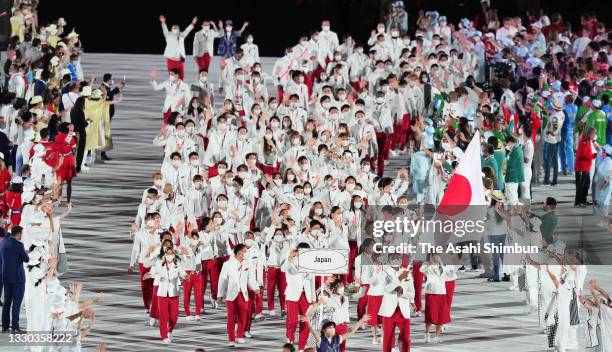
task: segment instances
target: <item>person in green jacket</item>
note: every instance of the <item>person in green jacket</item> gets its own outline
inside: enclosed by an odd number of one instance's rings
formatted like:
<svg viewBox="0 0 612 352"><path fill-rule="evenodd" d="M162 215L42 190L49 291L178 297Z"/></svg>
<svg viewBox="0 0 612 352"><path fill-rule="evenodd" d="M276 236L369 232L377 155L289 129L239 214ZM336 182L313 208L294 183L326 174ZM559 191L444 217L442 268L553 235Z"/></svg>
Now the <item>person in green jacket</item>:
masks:
<svg viewBox="0 0 612 352"><path fill-rule="evenodd" d="M518 187L520 183L524 181L524 155L521 147L516 145L516 141L514 137L508 135L505 140L507 149L509 152L506 164L505 187L505 194L510 205L515 205L519 202L518 193Z"/></svg>
<svg viewBox="0 0 612 352"><path fill-rule="evenodd" d="M488 138L487 142L495 148L494 153L494 158L497 163L496 176L498 178L499 186L499 190L503 190L505 186L504 178L503 174L504 166L506 155L502 145L497 137L493 136Z"/></svg>
<svg viewBox="0 0 612 352"><path fill-rule="evenodd" d="M486 167L490 167L493 171L495 174L496 179L499 175L498 170L498 165L494 157L494 149L493 145L487 143L483 147L483 159L481 165L482 168ZM501 180L499 178L494 188L499 189L498 185Z"/></svg>
<svg viewBox="0 0 612 352"><path fill-rule="evenodd" d="M593 110L587 117L586 128L592 127L596 129L597 133L597 143L601 146L606 145L606 131L608 122L606 114L601 109L602 104L600 100L596 99L591 102Z"/></svg>

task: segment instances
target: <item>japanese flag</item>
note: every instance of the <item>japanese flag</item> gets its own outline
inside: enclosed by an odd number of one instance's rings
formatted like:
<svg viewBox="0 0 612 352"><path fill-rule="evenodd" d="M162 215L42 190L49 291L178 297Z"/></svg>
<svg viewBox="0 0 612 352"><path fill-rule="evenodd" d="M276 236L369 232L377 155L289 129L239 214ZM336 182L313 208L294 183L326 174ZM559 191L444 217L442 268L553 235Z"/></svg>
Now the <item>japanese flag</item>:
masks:
<svg viewBox="0 0 612 352"><path fill-rule="evenodd" d="M463 155L455 172L451 178L443 197L438 207L437 212L444 215L453 217L462 214L468 207L481 208L487 205L485 198L485 191L482 179L480 148L480 135L478 130L477 130Z"/></svg>

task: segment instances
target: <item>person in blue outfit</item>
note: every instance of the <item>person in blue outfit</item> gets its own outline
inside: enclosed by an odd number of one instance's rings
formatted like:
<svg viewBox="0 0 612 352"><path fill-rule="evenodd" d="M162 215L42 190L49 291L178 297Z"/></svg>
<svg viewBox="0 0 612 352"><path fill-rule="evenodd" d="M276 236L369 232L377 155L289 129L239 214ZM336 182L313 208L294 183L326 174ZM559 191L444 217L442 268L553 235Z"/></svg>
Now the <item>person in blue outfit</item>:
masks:
<svg viewBox="0 0 612 352"><path fill-rule="evenodd" d="M561 131L561 140L559 148L559 156L561 163L562 174L566 175L574 173L574 151L573 146L574 132L574 123L577 113L578 108L574 101L573 96L568 94L565 98L565 105L563 110L565 117Z"/></svg>
<svg viewBox="0 0 612 352"><path fill-rule="evenodd" d="M18 226L14 226L11 231L11 235L3 241L0 255L2 258L2 274L4 297L2 311L2 331L7 332L10 325L12 332L20 332L19 321L20 311L25 289L25 274L23 264L29 261L28 255L21 240L23 227Z"/></svg>
<svg viewBox="0 0 612 352"><path fill-rule="evenodd" d="M332 321L326 319L322 321L320 333L316 332L310 324L309 318L305 317L304 321L307 323L311 333L315 338L317 342L317 352L340 352L340 345L354 335L360 327L365 322L369 319L369 315L364 313L364 316L354 324L351 330L340 335L336 334L336 324Z"/></svg>
<svg viewBox="0 0 612 352"><path fill-rule="evenodd" d="M238 39L242 34L246 28L249 24L249 22L244 22L243 27L238 31L233 30L233 21L228 19L225 23L225 28L222 35L219 36L219 44L217 50L217 54L221 56L219 82L219 89L221 90L223 86L222 77L222 73L226 65L226 60L234 56L236 52L237 48L237 43ZM223 27L223 21L219 20L219 27L220 31Z"/></svg>

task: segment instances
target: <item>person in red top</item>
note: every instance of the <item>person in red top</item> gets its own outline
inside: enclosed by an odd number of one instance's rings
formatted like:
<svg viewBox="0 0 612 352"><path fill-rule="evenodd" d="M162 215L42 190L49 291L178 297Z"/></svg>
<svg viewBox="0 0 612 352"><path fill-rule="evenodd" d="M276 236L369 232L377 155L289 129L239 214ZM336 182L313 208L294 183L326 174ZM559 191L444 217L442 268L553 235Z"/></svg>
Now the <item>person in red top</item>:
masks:
<svg viewBox="0 0 612 352"><path fill-rule="evenodd" d="M10 226L12 227L20 225L21 218L22 204L21 196L23 191L23 179L19 176L15 176L12 180L11 184L8 190L4 196L3 209L3 213L10 217Z"/></svg>
<svg viewBox="0 0 612 352"><path fill-rule="evenodd" d="M0 152L0 195L2 195L8 190L11 179L11 175L4 161L4 154Z"/></svg>
<svg viewBox="0 0 612 352"><path fill-rule="evenodd" d="M57 171L57 177L59 185L59 192L63 187L63 183L66 182L67 186L67 202L70 203L72 190L72 179L77 175L74 154L76 150L77 144L75 137L75 134L73 130L74 126L70 123L64 122L60 124L58 129L60 133L56 137L53 149L59 153L61 165Z"/></svg>
<svg viewBox="0 0 612 352"><path fill-rule="evenodd" d="M587 203L587 198L590 182L590 172L593 161L596 157L596 150L594 147L594 143L596 143L596 131L593 127L589 127L580 137L575 158L575 183L576 187L575 196L575 206L586 207Z"/></svg>
<svg viewBox="0 0 612 352"><path fill-rule="evenodd" d="M553 30L554 30L559 34L563 33L564 29L564 24L561 15L557 13L556 13L551 16L551 24L547 26L542 29L542 32L547 40L547 41L550 40L550 35Z"/></svg>

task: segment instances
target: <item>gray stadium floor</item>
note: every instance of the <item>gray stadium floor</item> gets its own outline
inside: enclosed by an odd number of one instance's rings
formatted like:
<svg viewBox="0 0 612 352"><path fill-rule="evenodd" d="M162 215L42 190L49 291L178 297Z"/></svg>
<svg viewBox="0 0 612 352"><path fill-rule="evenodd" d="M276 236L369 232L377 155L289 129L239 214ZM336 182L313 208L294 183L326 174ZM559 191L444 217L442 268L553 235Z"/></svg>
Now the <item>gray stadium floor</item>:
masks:
<svg viewBox="0 0 612 352"><path fill-rule="evenodd" d="M148 327L148 316L144 313L137 274L127 275L131 248L129 230L143 190L150 185L152 171L160 169L161 151L150 143L161 127L161 109L164 92L153 92L149 83L149 70L157 67L160 79L165 75L165 59L160 55L83 54L83 65L87 77L94 75L100 79L105 72L112 72L116 82L126 76L127 82L123 101L118 105L112 126L115 149L110 153L115 160L94 167L88 172L78 176L74 184L74 212L64 221L63 228L71 270L61 279L65 286L74 281L84 282L84 299L88 299L96 292L104 292L107 300L94 307L97 319L92 334L84 340L84 351L95 351L99 342L107 342L109 351L192 351L197 347L204 347L208 351L226 351L225 309L212 310L207 300L203 323L185 322L181 304L179 321L174 336L176 341L169 346L161 345L158 328ZM524 293L507 291L508 283L486 283L470 274L459 275L452 314L453 320L451 327L442 337L444 343L426 345L422 342L424 329L423 318L413 318L411 327L412 351L546 351L546 339L538 326L537 315L525 316ZM279 351L284 341L284 319L276 318L253 324L254 337L237 349L244 351ZM557 188L534 187L535 199L541 201L545 196L553 195L563 202L570 201L573 196L573 179L563 176ZM348 344L348 351L380 351L380 345L373 347L369 331L360 331ZM590 266L588 278L596 277L612 292L612 266ZM186 82L196 77L195 64L189 59L186 66ZM393 171L406 164L402 157L390 161L388 168ZM218 57L211 64L211 77L216 83L218 75ZM1 351L17 351L22 349L6 347L6 335L1 335L0 340ZM584 345L583 333L586 311L580 310L583 324L579 332L580 344ZM274 59L263 59L264 71L270 72ZM576 237L571 230L562 233L569 240ZM560 205L560 211L570 211L566 202ZM607 249L612 247L608 237L604 239ZM355 306L352 302L350 314L355 314Z"/></svg>

